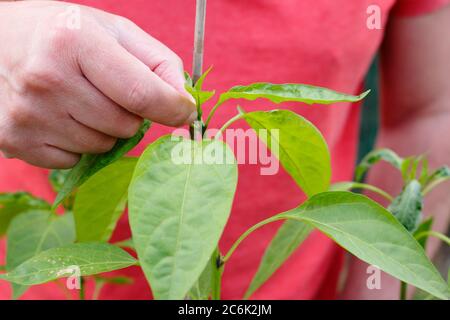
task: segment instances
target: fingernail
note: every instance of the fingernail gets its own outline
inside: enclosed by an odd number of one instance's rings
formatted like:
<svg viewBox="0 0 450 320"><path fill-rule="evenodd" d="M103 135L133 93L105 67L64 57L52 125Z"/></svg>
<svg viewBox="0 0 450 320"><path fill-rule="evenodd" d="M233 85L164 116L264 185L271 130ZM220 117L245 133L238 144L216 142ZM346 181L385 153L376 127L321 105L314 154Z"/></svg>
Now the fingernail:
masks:
<svg viewBox="0 0 450 320"><path fill-rule="evenodd" d="M194 97L189 93L187 93L187 96L191 102L195 105L196 105L196 101Z"/></svg>
<svg viewBox="0 0 450 320"><path fill-rule="evenodd" d="M189 117L186 122L186 124L190 124L197 120L198 115L197 111L194 111Z"/></svg>
<svg viewBox="0 0 450 320"><path fill-rule="evenodd" d="M188 98L191 103L195 105L196 105L196 101L194 97L187 91L184 88L183 91L181 93L184 97Z"/></svg>

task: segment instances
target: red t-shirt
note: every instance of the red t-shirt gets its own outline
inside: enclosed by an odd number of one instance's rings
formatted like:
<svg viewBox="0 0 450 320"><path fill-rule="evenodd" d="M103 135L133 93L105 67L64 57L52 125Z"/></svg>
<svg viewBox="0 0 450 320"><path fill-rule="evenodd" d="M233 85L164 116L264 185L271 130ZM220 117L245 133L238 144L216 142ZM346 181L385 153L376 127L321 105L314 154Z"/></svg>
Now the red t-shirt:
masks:
<svg viewBox="0 0 450 320"><path fill-rule="evenodd" d="M449 0L313 0L300 1L296 0L217 0L208 2L205 66L214 65L205 87L222 91L234 85L262 81L281 83L290 82L314 84L353 94L359 93L367 70L382 41L384 30L369 30L366 26L368 5L377 4L381 10L382 25L385 26L390 13L409 16L430 12L450 2ZM342 259L342 250L323 234L315 231L270 280L254 294L253 298L294 299L334 298ZM226 251L240 234L252 225L272 215L293 208L305 199L303 194L289 176L283 171L274 176L260 176L258 165L241 165L239 169L239 182L232 213L220 244L222 251ZM127 17L174 50L186 63L185 68L190 71L195 7L195 1L177 0L152 1L140 0L115 1L111 0L80 0L75 2L109 11ZM352 180L358 133L359 106L343 104L333 106L311 106L288 104L282 107L294 110L314 123L323 133L329 145L332 156L333 181ZM274 234L278 225L269 225L250 236L238 249L227 265L223 281L223 299L241 298L255 271L266 246ZM30 166L20 161L0 159L0 192L27 191L51 201L55 196L47 181L48 171ZM134 284L129 286L105 286L100 298L127 299L151 298L150 291L142 273L137 267L116 272L136 278ZM62 291L52 283L32 288L23 296L27 299L65 298ZM147 144L170 129L162 126L154 126L133 154L139 154ZM212 127L217 126L236 113L232 102L220 108ZM119 223L113 240L122 240L130 236L127 220L125 216ZM245 104L247 110L273 108L273 103L259 101ZM0 298L8 298L10 293L9 285L0 282ZM0 265L4 259L5 241L0 244Z"/></svg>

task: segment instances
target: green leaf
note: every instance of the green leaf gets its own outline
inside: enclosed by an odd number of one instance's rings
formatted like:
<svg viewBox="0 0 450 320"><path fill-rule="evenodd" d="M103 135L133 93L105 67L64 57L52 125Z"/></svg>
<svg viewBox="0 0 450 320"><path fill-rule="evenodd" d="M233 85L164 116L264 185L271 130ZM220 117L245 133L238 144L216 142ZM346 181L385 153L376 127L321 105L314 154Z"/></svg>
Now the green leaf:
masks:
<svg viewBox="0 0 450 320"><path fill-rule="evenodd" d="M185 77L186 81L185 86L186 89L194 98L196 100L197 110L199 114L199 119L201 119L202 113L202 105L209 100L214 97L216 91L206 91L202 89L203 83L205 79L212 69L211 66L207 71L202 74L195 84L193 84L193 81L189 74L185 72Z"/></svg>
<svg viewBox="0 0 450 320"><path fill-rule="evenodd" d="M293 253L309 235L313 228L309 225L301 221L293 220L289 220L284 222L282 226L281 226L265 251L257 271L250 284L245 294L245 299L249 298L260 286L266 282Z"/></svg>
<svg viewBox="0 0 450 320"><path fill-rule="evenodd" d="M356 102L361 100L368 95L370 91L366 91L360 95L356 96L341 93L325 88L302 84L282 84L260 83L255 83L247 86L235 86L220 96L218 104L221 104L230 99L238 99L255 100L261 98L267 99L275 103L288 102L288 101L299 102L310 104L331 104L339 102Z"/></svg>
<svg viewBox="0 0 450 320"><path fill-rule="evenodd" d="M137 160L136 158L123 158L118 161L104 168L95 174L84 184L79 189L75 200L74 211L77 239L80 242L107 242L110 238L120 217L124 210L126 205L128 188Z"/></svg>
<svg viewBox="0 0 450 320"><path fill-rule="evenodd" d="M201 111L201 106L206 102L215 96L215 91L207 91L197 90L194 88L187 85L185 87L188 92L193 96L196 101L197 109L199 111Z"/></svg>
<svg viewBox="0 0 450 320"><path fill-rule="evenodd" d="M14 300L18 300L29 288L29 286L22 285L14 283L11 283L12 293L12 299Z"/></svg>
<svg viewBox="0 0 450 320"><path fill-rule="evenodd" d="M255 130L259 137L279 160L281 164L304 192L309 196L321 192L325 191L329 188L331 173L330 156L327 145L323 137L317 128L304 118L291 111L285 110L275 110L268 112L250 112L245 114L245 119L251 127ZM276 135L277 129L280 135Z"/></svg>
<svg viewBox="0 0 450 320"><path fill-rule="evenodd" d="M5 234L12 219L19 214L29 210L41 210L50 209L50 205L44 200L35 197L28 193L22 192L16 193L0 193L0 236Z"/></svg>
<svg viewBox="0 0 450 320"><path fill-rule="evenodd" d="M442 166L444 167L441 167L436 170L429 176L424 185L424 192L423 190L424 195L428 193L435 187L441 183L446 181L450 179L450 168L446 166Z"/></svg>
<svg viewBox="0 0 450 320"><path fill-rule="evenodd" d="M129 190L129 216L133 239L142 268L151 285L155 299L183 299L199 277L209 260L216 247L229 215L237 182L237 168L234 156L228 146L220 141L192 141L166 136L159 139L148 147L138 161Z"/></svg>
<svg viewBox="0 0 450 320"><path fill-rule="evenodd" d="M383 160L389 163L396 168L401 170L403 159L399 157L396 153L391 150L387 149L379 149L371 152L364 157L356 169L355 176L355 180L358 182L362 180L364 175L367 171L369 169L374 165L380 161Z"/></svg>
<svg viewBox="0 0 450 320"><path fill-rule="evenodd" d="M51 185L52 185L53 189L56 193L60 192L64 184L64 183L68 176L71 170L53 170L50 172L49 179ZM75 196L75 192L73 192L63 200L62 203L63 206L66 210L71 211L73 210L73 205Z"/></svg>
<svg viewBox="0 0 450 320"><path fill-rule="evenodd" d="M422 247L413 237L398 221L392 214L375 202L364 196L347 192L326 192L313 197L301 206L288 212L281 214L280 217L299 220L310 224L329 236L341 246L362 260L379 268L404 282L408 283L428 292L442 299L446 299L450 297L449 287L426 255Z"/></svg>
<svg viewBox="0 0 450 320"><path fill-rule="evenodd" d="M86 181L93 175L101 169L118 160L135 147L142 139L150 127L151 122L145 119L137 133L131 139L118 139L114 147L108 152L101 154L87 154L83 155L78 163L70 172L55 200L52 208L55 208L78 187L82 185Z"/></svg>
<svg viewBox="0 0 450 320"><path fill-rule="evenodd" d="M427 183L430 183L436 180L441 179L449 179L450 177L450 168L446 166L444 166L435 170L430 176L427 181Z"/></svg>
<svg viewBox="0 0 450 320"><path fill-rule="evenodd" d="M423 200L420 183L416 180L413 180L407 184L404 189L399 196L394 199L394 200L388 208L388 209L405 227L408 231L413 232L417 227L421 220L422 216Z"/></svg>
<svg viewBox="0 0 450 320"><path fill-rule="evenodd" d="M15 217L10 224L7 234L7 244L6 271L11 271L27 260L45 250L56 247L67 245L75 241L75 228L72 214L70 213L60 216L55 215L49 211L29 211ZM13 295L14 299L18 298L26 291L27 287L15 284L13 284Z"/></svg>
<svg viewBox="0 0 450 320"><path fill-rule="evenodd" d="M185 79L185 86L192 87L193 87L193 81L189 73L185 71L184 73Z"/></svg>
<svg viewBox="0 0 450 320"><path fill-rule="evenodd" d="M214 263L210 259L197 281L193 285L188 294L189 299L194 300L208 300L211 294L212 289L211 284L211 279L215 261Z"/></svg>
<svg viewBox="0 0 450 320"><path fill-rule="evenodd" d="M197 91L202 91L203 87L203 85L204 81L209 74L212 70L213 67L211 66L203 73L194 85L194 89Z"/></svg>
<svg viewBox="0 0 450 320"><path fill-rule="evenodd" d="M0 279L24 285L36 285L62 278L75 275L75 268L79 268L80 276L87 276L122 269L134 265L138 262L125 251L113 245L105 243L77 243L61 247L46 250L26 261L12 271L5 274L0 275Z"/></svg>
<svg viewBox="0 0 450 320"><path fill-rule="evenodd" d="M424 155L421 162L421 171L419 181L423 187L423 185L425 185L427 178L428 180L429 172L429 165L428 160Z"/></svg>

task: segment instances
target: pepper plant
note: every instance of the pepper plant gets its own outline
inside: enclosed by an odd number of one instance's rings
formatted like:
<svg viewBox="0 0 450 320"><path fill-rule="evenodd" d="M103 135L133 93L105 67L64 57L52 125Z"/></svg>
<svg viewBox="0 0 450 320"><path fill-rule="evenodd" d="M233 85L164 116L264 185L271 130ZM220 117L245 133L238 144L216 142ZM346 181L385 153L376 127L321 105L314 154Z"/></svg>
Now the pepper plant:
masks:
<svg viewBox="0 0 450 320"><path fill-rule="evenodd" d="M234 87L220 95L208 116L204 117L204 103L215 96L215 92L202 89L208 71L195 82L186 73L186 88L196 100L199 120L191 128L189 137L166 135L149 144L139 158L125 156L142 138L151 125L147 119L133 138L119 141L111 151L101 155L83 155L79 163L69 171L57 171L50 176L58 195L53 205L25 193L0 195L0 231L7 236L7 254L5 272L0 277L12 284L15 298L19 297L28 287L70 276L76 268L82 277L92 276L101 285L110 280L101 274L133 266L141 266L156 299L220 299L221 277L227 262L241 242L251 233L267 224L281 220L285 221L268 246L244 298L249 298L281 265L314 229L321 231L355 256L378 267L402 281L441 299L449 299L449 287L426 255L423 247L428 236L437 234L430 230L431 220L421 221L422 197L436 185L450 176L446 166L430 173L423 158L402 159L390 151L382 150L369 154L357 169L357 181L330 186L331 169L329 149L319 130L305 118L289 110L255 111L247 112L239 106L235 117L224 123L215 136L209 136L209 127L216 110L226 102L236 99L246 100L265 99L273 103L296 102L311 104L331 104L339 102L356 102L364 98L368 92L355 96L309 85L258 83ZM218 244L231 210L237 183L238 171L233 151L220 139L227 127L239 119L245 121L274 153L282 166L307 196L307 200L291 210L273 216L256 224L239 237L227 252L222 252ZM403 171L405 187L402 193L394 199L385 192L359 181L366 170L380 159L387 160ZM109 243L117 222L125 208L128 208L132 238L119 243ZM387 209L365 196L347 191L353 188L365 188L376 191L393 201ZM56 208L65 207L65 214L56 214ZM415 175L420 161L422 170L420 176ZM278 130L278 135L270 134L274 129ZM137 258L130 253L134 249Z"/></svg>

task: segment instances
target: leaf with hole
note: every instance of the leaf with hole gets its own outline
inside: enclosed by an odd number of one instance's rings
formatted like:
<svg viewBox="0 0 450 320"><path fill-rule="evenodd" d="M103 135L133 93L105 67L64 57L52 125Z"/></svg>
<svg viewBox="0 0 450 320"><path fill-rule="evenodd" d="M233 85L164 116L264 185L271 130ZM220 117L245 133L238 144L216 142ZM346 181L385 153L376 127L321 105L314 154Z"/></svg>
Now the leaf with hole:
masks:
<svg viewBox="0 0 450 320"><path fill-rule="evenodd" d="M11 271L27 260L33 257L41 252L51 248L58 247L73 243L75 240L75 229L73 216L70 212L58 217L49 211L36 211L29 211L15 217L10 224L7 234L8 239L7 244L6 267L6 271ZM28 288L24 286L13 284L13 298L17 299Z"/></svg>
<svg viewBox="0 0 450 320"><path fill-rule="evenodd" d="M113 245L105 243L76 243L67 246L52 248L42 252L26 261L13 270L5 274L1 274L0 278L12 282L23 285L35 285L44 283L61 278L77 275L82 276L88 276L121 269L136 265L137 261L125 251Z"/></svg>

